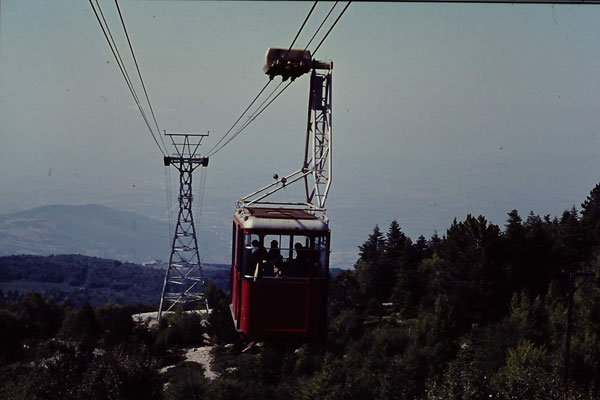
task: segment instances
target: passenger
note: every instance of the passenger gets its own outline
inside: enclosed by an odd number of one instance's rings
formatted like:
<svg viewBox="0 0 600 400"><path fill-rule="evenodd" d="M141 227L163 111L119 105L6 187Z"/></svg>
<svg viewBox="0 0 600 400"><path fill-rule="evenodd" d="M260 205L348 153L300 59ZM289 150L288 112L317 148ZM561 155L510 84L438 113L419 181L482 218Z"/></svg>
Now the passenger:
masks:
<svg viewBox="0 0 600 400"><path fill-rule="evenodd" d="M248 267L250 271L253 271L255 280L259 277L258 276L263 274L264 265L266 262L266 249L262 246L260 244L259 240L252 240L252 247L249 260Z"/></svg>
<svg viewBox="0 0 600 400"><path fill-rule="evenodd" d="M301 243L297 242L294 246L296 253L296 257L293 261L292 266L293 264L292 270L293 268L292 276L301 277L307 277L307 266L308 262L307 258L308 254L307 253L307 249L303 247Z"/></svg>
<svg viewBox="0 0 600 400"><path fill-rule="evenodd" d="M265 274L266 275L274 276L278 277L283 275L282 267L283 263L283 258L281 255L277 240L271 240L271 247L268 253L266 268L267 270Z"/></svg>

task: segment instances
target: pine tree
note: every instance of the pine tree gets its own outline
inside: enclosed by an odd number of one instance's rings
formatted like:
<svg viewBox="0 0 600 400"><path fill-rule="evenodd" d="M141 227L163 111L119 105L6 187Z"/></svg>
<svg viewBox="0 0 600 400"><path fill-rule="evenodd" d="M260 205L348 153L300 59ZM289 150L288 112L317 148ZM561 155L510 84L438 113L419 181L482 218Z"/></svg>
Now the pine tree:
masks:
<svg viewBox="0 0 600 400"><path fill-rule="evenodd" d="M422 259L427 258L432 256L432 252L429 246L427 239L422 235L420 235L415 243L414 242L413 249L417 260L419 263Z"/></svg>
<svg viewBox="0 0 600 400"><path fill-rule="evenodd" d="M407 251L411 247L407 246L409 240L402 231L397 221L393 220L390 225L386 238L384 251L386 260L394 262L399 260Z"/></svg>
<svg viewBox="0 0 600 400"><path fill-rule="evenodd" d="M360 258L364 261L369 262L377 260L382 254L385 243L383 236L377 224L374 228L373 232L368 238L366 242L361 246L359 246L360 252L359 251Z"/></svg>
<svg viewBox="0 0 600 400"><path fill-rule="evenodd" d="M583 210L582 213L582 219L586 224L595 225L600 221L600 182L594 188L587 197L581 206Z"/></svg>
<svg viewBox="0 0 600 400"><path fill-rule="evenodd" d="M585 231L586 238L594 244L600 243L600 183L595 186L595 187L590 193L590 194L582 204L581 221L583 227Z"/></svg>
<svg viewBox="0 0 600 400"><path fill-rule="evenodd" d="M513 209L512 211L508 213L509 218L507 219L505 235L509 241L519 242L523 240L525 235L525 230L523 226L521 217L519 215L517 210Z"/></svg>
<svg viewBox="0 0 600 400"><path fill-rule="evenodd" d="M385 289L386 285L386 279L385 268L382 267L384 250L386 244L378 226L376 225L372 233L364 244L360 247L360 258L355 267L357 281L359 285L363 302L369 311L378 313L382 302L386 299Z"/></svg>

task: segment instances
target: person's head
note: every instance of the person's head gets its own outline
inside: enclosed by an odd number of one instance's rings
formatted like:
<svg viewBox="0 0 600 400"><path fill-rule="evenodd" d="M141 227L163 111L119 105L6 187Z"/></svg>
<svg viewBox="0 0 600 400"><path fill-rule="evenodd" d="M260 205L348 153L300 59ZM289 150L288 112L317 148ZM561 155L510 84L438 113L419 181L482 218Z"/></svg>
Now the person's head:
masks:
<svg viewBox="0 0 600 400"><path fill-rule="evenodd" d="M301 243L297 242L294 246L295 249L297 250L301 250L303 246L302 245Z"/></svg>
<svg viewBox="0 0 600 400"><path fill-rule="evenodd" d="M252 241L252 246L255 247L259 247L260 243L259 241L255 239L255 240Z"/></svg>
<svg viewBox="0 0 600 400"><path fill-rule="evenodd" d="M271 248L277 248L278 246L278 242L276 240L272 240L271 243Z"/></svg>

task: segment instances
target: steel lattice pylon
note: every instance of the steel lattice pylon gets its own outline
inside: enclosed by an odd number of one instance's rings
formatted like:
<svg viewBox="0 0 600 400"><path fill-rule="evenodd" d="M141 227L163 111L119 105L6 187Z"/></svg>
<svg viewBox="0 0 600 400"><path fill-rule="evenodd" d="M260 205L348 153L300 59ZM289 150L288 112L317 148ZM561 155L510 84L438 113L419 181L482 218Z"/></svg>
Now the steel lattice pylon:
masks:
<svg viewBox="0 0 600 400"><path fill-rule="evenodd" d="M173 165L180 173L179 186L179 211L173 239L171 252L163 286L158 316L159 322L163 312L171 310L177 304L184 304L192 302L200 302L208 311L208 305L203 293L203 279L192 209L193 196L192 191L192 173L199 166L207 167L209 158L203 157L197 157L196 153L202 140L208 134L166 134L170 138L176 153L173 157L165 156L164 161L165 166Z"/></svg>

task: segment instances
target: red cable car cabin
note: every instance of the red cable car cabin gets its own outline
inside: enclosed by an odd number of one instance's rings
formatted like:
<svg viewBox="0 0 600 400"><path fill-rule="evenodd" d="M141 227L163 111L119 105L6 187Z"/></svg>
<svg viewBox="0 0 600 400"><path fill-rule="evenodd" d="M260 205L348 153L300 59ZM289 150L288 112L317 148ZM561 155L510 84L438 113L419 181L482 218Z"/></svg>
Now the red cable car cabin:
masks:
<svg viewBox="0 0 600 400"><path fill-rule="evenodd" d="M231 281L231 302L230 307L235 326L243 339L265 339L295 338L302 339L323 337L325 332L330 233L327 220L316 216L304 210L267 208L240 208L234 216L233 229Z"/></svg>

